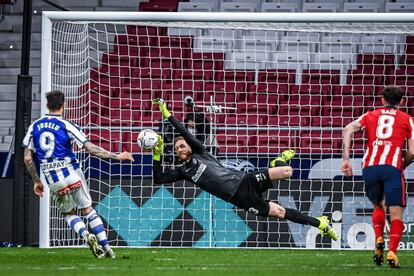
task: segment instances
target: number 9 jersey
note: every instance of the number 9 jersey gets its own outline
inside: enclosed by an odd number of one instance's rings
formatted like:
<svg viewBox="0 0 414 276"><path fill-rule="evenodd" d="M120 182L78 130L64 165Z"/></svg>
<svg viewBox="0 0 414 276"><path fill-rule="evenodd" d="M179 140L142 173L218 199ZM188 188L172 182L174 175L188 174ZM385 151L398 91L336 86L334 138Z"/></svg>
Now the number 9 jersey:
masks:
<svg viewBox="0 0 414 276"><path fill-rule="evenodd" d="M386 107L365 113L357 120L363 130L365 128L367 139L367 148L363 158L363 168L375 165L390 165L399 169L401 169L402 163L402 150L406 139L414 139L414 126L412 117L401 111L390 107Z"/></svg>
<svg viewBox="0 0 414 276"><path fill-rule="evenodd" d="M75 171L80 168L80 164L79 164L72 147L72 141L74 140L81 149L84 143L88 141L88 140L84 133L75 125L64 119L59 115L54 115L46 114L46 115L32 123L29 128L23 141L23 147L27 147L35 152L40 163L40 167L44 174L49 185L61 181Z"/></svg>

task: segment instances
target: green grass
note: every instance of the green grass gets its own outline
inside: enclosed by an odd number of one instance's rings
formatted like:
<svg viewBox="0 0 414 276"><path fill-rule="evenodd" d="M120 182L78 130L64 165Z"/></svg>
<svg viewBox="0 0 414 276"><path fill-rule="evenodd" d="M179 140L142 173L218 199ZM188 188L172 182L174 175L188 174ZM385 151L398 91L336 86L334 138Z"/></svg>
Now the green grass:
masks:
<svg viewBox="0 0 414 276"><path fill-rule="evenodd" d="M135 249L115 249L117 259L95 259L87 248L71 249L6 248L0 248L0 275L125 275L227 275L292 275L349 275L353 274L366 275L376 275L386 273L396 275L414 275L414 251L400 251L399 255L402 266L400 270L390 270L387 266L377 267L371 262L372 256L371 251L339 251L317 250L285 250L225 249L175 249L157 248Z"/></svg>

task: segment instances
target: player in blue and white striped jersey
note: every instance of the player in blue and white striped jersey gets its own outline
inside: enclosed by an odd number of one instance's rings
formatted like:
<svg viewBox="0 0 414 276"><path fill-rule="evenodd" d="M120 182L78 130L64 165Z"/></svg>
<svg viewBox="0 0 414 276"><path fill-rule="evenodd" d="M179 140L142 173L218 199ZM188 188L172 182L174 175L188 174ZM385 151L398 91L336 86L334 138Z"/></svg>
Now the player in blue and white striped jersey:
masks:
<svg viewBox="0 0 414 276"><path fill-rule="evenodd" d="M132 155L128 152L123 152L119 154L112 153L90 142L84 133L75 125L63 118L65 97L62 91L50 91L46 96L49 113L32 123L29 128L23 141L25 149L24 156L25 165L34 183L34 191L36 195L43 196L44 187L37 173L32 154L36 153L42 172L60 211L71 228L80 235L87 242L95 257L99 258L106 257L114 258L115 254L109 245L101 218L93 208L89 190L79 163L73 151L72 141L75 141L79 148L84 148L91 155L102 158L134 161ZM92 233L90 233L82 219L76 215L76 209L80 209L83 216L88 220Z"/></svg>

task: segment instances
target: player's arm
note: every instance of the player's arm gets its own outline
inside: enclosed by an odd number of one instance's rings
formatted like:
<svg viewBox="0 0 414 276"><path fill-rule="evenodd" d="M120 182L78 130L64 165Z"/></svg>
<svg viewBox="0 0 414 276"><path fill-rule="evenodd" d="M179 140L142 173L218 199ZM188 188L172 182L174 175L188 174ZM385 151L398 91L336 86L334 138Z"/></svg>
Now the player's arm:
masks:
<svg viewBox="0 0 414 276"><path fill-rule="evenodd" d="M89 154L93 156L105 159L113 159L121 161L126 160L134 161L133 157L132 156L129 152L125 151L119 154L116 154L108 151L101 147L96 145L89 141L84 142L84 147Z"/></svg>
<svg viewBox="0 0 414 276"><path fill-rule="evenodd" d="M189 132L185 126L174 117L171 114L168 110L165 102L161 99L157 99L153 100L153 104L159 105L160 110L164 118L168 119L177 131L180 133L191 148L193 152L199 152L206 151L206 150L203 144L193 135Z"/></svg>
<svg viewBox="0 0 414 276"><path fill-rule="evenodd" d="M33 159L33 151L27 147L26 147L24 151L24 161L26 168L34 183L34 193L39 196L43 196L43 185L37 172L36 166Z"/></svg>
<svg viewBox="0 0 414 276"><path fill-rule="evenodd" d="M343 161L341 171L347 176L352 176L353 174L352 169L349 158L350 158L350 146L353 133L357 132L361 130L361 125L358 119L348 124L343 130L342 136L343 142Z"/></svg>
<svg viewBox="0 0 414 276"><path fill-rule="evenodd" d="M154 183L159 184L166 183L170 183L178 180L183 179L179 171L175 170L171 170L164 172L163 171L161 164L161 156L163 149L163 139L160 134L158 137L158 142L157 146L153 149L153 175Z"/></svg>

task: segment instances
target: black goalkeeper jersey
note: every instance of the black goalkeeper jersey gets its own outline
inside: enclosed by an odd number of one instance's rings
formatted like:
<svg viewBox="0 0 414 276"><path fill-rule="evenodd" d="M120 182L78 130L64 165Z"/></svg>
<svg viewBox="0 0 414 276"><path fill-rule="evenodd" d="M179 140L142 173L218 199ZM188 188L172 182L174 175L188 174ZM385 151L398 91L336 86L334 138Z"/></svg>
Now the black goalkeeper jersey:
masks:
<svg viewBox="0 0 414 276"><path fill-rule="evenodd" d="M163 172L160 161L153 160L153 177L155 183L168 183L180 180L186 180L193 183L205 191L218 197L226 201L230 200L236 192L244 175L242 172L229 168L223 166L215 157L210 154L200 141L193 136L177 119L170 115L169 120L172 124L181 134L192 150L192 156L189 161L177 167L173 170L167 170Z"/></svg>

